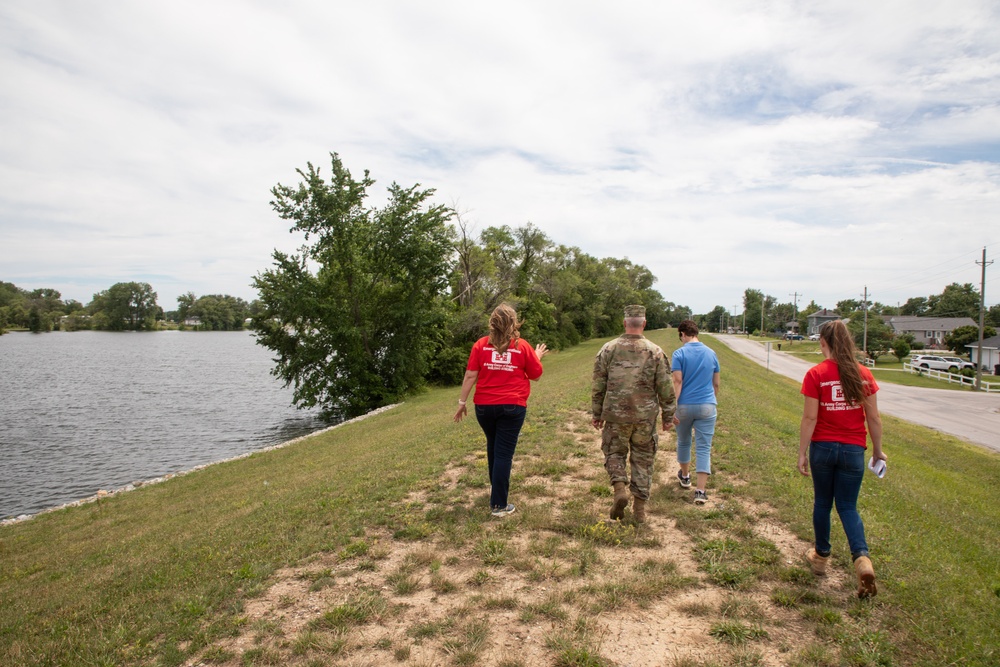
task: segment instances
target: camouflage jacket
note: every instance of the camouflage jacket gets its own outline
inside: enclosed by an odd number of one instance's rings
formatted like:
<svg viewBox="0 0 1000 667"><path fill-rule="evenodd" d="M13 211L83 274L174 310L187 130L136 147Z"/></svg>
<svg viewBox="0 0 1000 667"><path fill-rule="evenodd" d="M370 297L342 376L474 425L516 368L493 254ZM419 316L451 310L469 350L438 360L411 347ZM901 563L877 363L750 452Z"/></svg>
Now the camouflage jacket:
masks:
<svg viewBox="0 0 1000 667"><path fill-rule="evenodd" d="M608 422L633 423L655 420L657 411L661 411L663 420L671 419L676 409L676 402L671 378L669 361L660 347L640 335L624 334L618 338L605 344L595 358L592 383L592 415L596 419Z"/></svg>

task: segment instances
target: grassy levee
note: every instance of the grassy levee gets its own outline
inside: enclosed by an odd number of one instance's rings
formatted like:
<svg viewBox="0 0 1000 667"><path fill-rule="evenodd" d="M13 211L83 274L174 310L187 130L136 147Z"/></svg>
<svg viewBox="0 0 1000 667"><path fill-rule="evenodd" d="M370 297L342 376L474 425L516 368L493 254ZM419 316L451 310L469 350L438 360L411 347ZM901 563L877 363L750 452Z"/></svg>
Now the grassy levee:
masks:
<svg viewBox="0 0 1000 667"><path fill-rule="evenodd" d="M935 431L883 415L885 450L889 457L889 473L880 481L869 475L863 484L859 504L882 591L875 606L880 626L888 633L902 665L1000 665L1000 553L1000 455ZM803 538L811 539L811 484L794 469L802 402L797 383L755 366L721 344L711 341L726 371L716 441L720 472L730 473L749 482L745 492L760 501L773 505L781 518ZM846 539L834 512L833 540L835 556L843 567L849 566Z"/></svg>
<svg viewBox="0 0 1000 667"><path fill-rule="evenodd" d="M28 522L0 528L0 665L83 665L178 664L206 646L239 630L244 602L263 591L274 571L323 551L337 551L375 525L397 533L434 531L434 516L404 502L407 492L432 486L450 462L483 448L475 418L452 424L457 388L428 391L389 411L280 449L219 465L95 503L41 515ZM876 647L876 660L807 664L992 665L1000 664L1000 602L1000 456L900 420L885 418L889 472L885 479L866 478L860 502L881 590L874 602L852 601L849 588L843 591L847 613L870 628L870 634L853 639ZM776 515L804 539L811 535L811 485L794 470L801 400L795 383L769 372L705 337L722 359L723 382L711 487L719 496L745 496L773 507ZM593 341L545 358L546 375L535 385L519 450L545 447L569 417L589 408L590 367L601 341ZM837 566L847 568L846 539L835 520L833 539ZM675 331L652 332L649 336L669 350L677 346ZM663 486L655 490L653 500L675 512ZM672 451L663 451L657 467L671 471Z"/></svg>

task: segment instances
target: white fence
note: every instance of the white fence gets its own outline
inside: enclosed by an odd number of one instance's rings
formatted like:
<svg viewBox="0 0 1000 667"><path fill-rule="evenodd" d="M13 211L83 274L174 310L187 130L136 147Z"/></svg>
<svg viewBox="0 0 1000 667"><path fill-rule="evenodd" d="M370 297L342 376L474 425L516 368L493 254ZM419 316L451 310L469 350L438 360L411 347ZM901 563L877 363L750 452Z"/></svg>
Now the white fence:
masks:
<svg viewBox="0 0 1000 667"><path fill-rule="evenodd" d="M920 368L912 365L908 362L904 362L903 367L904 371L924 375L951 383L956 383L975 387L975 377L969 377L944 371ZM981 383L981 390L989 393L996 392L1000 392L1000 381L989 382L984 380Z"/></svg>

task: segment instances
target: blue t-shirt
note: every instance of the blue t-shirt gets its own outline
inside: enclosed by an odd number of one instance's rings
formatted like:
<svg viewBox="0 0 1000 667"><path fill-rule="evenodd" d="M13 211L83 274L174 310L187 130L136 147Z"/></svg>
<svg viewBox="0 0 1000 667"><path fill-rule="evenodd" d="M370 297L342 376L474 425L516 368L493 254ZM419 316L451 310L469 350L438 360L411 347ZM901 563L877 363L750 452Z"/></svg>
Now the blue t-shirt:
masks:
<svg viewBox="0 0 1000 667"><path fill-rule="evenodd" d="M715 352L700 342L689 342L673 352L671 363L671 372L681 371L683 381L680 395L677 400L678 404L718 404L712 382L714 373L720 372L720 366Z"/></svg>

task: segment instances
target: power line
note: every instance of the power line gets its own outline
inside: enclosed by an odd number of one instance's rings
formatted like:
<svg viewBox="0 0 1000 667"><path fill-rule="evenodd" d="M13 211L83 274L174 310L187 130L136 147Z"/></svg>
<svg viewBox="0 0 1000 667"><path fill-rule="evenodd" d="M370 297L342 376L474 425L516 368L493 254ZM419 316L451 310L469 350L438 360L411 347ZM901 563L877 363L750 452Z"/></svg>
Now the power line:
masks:
<svg viewBox="0 0 1000 667"><path fill-rule="evenodd" d="M950 276L960 279L959 276L967 272L968 260L973 253L969 252L917 270L894 277L893 281L887 284L875 284L876 288L883 293L894 292L908 288L912 289L914 277L919 277L921 282L927 282L939 278ZM948 267L938 271L933 270L941 267Z"/></svg>

